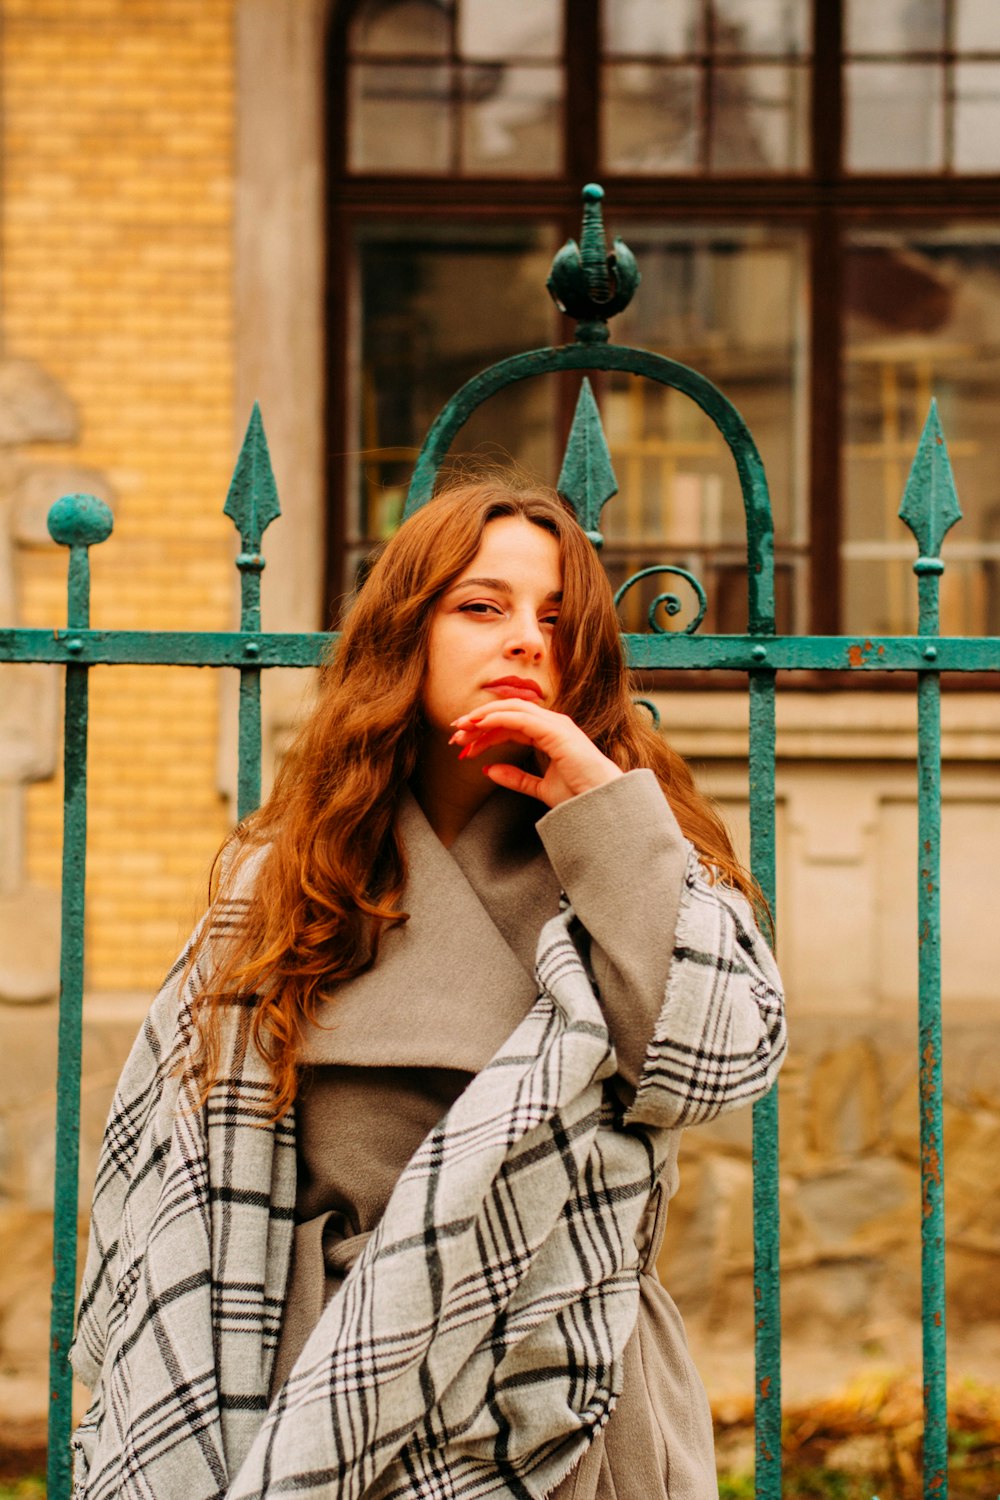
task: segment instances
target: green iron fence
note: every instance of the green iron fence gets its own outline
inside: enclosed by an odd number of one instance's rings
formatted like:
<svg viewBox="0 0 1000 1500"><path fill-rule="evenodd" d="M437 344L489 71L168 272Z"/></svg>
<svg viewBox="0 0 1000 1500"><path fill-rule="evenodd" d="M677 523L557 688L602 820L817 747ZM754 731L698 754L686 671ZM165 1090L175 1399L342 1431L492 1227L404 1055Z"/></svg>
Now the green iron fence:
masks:
<svg viewBox="0 0 1000 1500"><path fill-rule="evenodd" d="M736 463L747 523L748 630L744 635L696 635L706 604L700 583L679 566L645 569L619 588L618 598L650 572L681 576L694 588L701 608L683 632L663 629L656 609L675 614L681 606L673 592L661 593L649 607L650 632L622 634L630 666L637 669L739 670L749 679L749 787L752 869L775 912L775 690L778 671L916 672L918 680L918 1032L920 1137L925 1500L944 1500L948 1493L945 1331L939 883L940 795L940 672L1000 671L1000 638L942 638L938 631L938 596L943 535L961 517L944 438L932 405L902 499L900 517L915 535L919 605L918 635L875 638L782 636L775 633L772 520L765 473L751 434L734 406L703 375L655 353L608 343L608 319L629 302L640 279L633 257L620 240L607 252L598 186L585 187L581 245L571 241L555 257L548 287L562 308L577 320L575 342L507 358L471 380L449 401L429 432L412 477L407 514L429 500L440 465L460 428L479 405L511 383L555 371L625 371L679 391L700 405L723 436ZM260 680L266 668L317 666L337 638L326 633L280 634L260 630L261 540L280 509L260 413L255 406L224 507L240 534L241 624L234 632L97 631L89 627L89 549L111 535L112 513L93 496L66 495L51 508L49 531L69 552L67 628L0 630L0 661L56 663L65 667L64 834L48 1481L49 1500L68 1500L70 1489L71 1376L67 1358L74 1316L84 943L88 681L91 668L125 663L236 668L240 672L238 816L251 812L260 799ZM774 1092L753 1109L756 1488L758 1500L781 1498L781 1374L777 1100ZM593 393L584 377L558 486L598 546L601 508L618 490Z"/></svg>

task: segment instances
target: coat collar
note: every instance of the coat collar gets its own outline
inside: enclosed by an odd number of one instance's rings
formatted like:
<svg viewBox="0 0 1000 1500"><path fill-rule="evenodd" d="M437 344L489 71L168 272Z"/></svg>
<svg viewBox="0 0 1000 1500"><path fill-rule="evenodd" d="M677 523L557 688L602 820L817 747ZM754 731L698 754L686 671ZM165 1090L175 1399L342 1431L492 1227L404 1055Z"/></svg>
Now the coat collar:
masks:
<svg viewBox="0 0 1000 1500"><path fill-rule="evenodd" d="M532 967L540 926L558 910L559 886L533 825L545 809L527 798L500 790L490 796L449 850L442 845L408 789L400 804L399 825L409 865L402 907L410 914L407 923L384 934L378 963L372 970L339 987L303 1040L301 1063L370 1066L444 1067L478 1072L530 1010L537 993Z"/></svg>

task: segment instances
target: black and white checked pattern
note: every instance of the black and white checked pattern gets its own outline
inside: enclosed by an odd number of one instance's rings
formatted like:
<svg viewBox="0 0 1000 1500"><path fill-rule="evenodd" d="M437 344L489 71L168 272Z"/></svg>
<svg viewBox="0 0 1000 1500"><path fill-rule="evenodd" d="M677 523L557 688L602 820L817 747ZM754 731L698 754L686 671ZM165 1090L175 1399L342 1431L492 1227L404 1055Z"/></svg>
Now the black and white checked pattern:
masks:
<svg viewBox="0 0 1000 1500"><path fill-rule="evenodd" d="M620 1391L623 1350L636 1320L638 1297L636 1230L666 1155L670 1131L761 1096L773 1083L785 1046L780 985L772 959L741 896L707 881L691 855L665 1000L635 1101L626 1116L608 1088L616 1063L600 1005L573 941L575 919L568 909L545 925L538 947L539 998L529 1015L426 1139L399 1179L383 1218L269 1409L267 1397L289 1263L296 1181L294 1119L269 1127L258 1124L267 1071L248 1043L249 1001L228 1010L224 1079L201 1110L175 1066L190 1046L190 1004L198 983L181 957L156 1000L123 1074L109 1120L98 1178L73 1364L96 1396L75 1438L75 1500L252 1500L281 1495L376 1500L466 1500L489 1496L543 1497L567 1472L606 1420ZM232 907L213 916L213 933L239 923Z"/></svg>

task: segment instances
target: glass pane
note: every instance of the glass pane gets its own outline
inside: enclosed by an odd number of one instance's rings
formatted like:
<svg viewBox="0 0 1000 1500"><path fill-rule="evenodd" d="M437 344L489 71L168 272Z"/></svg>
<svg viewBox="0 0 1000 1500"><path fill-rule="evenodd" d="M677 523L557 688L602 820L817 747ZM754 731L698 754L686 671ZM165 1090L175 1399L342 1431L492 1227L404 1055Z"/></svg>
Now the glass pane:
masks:
<svg viewBox="0 0 1000 1500"><path fill-rule="evenodd" d="M714 51L758 55L803 55L811 50L811 0L715 0Z"/></svg>
<svg viewBox="0 0 1000 1500"><path fill-rule="evenodd" d="M358 243L361 302L361 385L354 398L357 415L357 456L348 524L349 555L345 588L352 587L354 566L374 542L391 533L398 523L417 451L438 411L466 380L502 357L552 341L553 308L543 289L556 242L552 229L517 225L476 229L450 223L434 231L409 223L363 230ZM484 404L459 435L453 452L498 462L511 456L552 483L557 475L555 380L524 381Z"/></svg>
<svg viewBox="0 0 1000 1500"><path fill-rule="evenodd" d="M960 51L977 51L1000 52L1000 9L995 0L955 0L956 6L955 31L955 46Z"/></svg>
<svg viewBox="0 0 1000 1500"><path fill-rule="evenodd" d="M843 611L848 633L879 635L916 633L918 622L917 594L912 564L914 554L912 546L907 556L885 561L848 560L844 570ZM964 557L950 557L940 584L940 633L957 636L997 635L1000 631L1000 543L991 554L975 560Z"/></svg>
<svg viewBox="0 0 1000 1500"><path fill-rule="evenodd" d="M1000 172L1000 65L960 63L954 67L954 165L960 172Z"/></svg>
<svg viewBox="0 0 1000 1500"><path fill-rule="evenodd" d="M996 483L996 415L1000 376L1000 232L954 231L938 234L856 235L844 263L846 312L844 629L851 632L906 632L916 625L915 542L896 514L931 397L936 396L965 517L945 539L941 604L943 633L992 633L1000 628L1000 504Z"/></svg>
<svg viewBox="0 0 1000 1500"><path fill-rule="evenodd" d="M911 558L901 557L892 561L871 562L853 559L844 564L842 589L842 615L845 631L852 633L866 632L873 635L911 634L916 632L918 619L916 595Z"/></svg>
<svg viewBox="0 0 1000 1500"><path fill-rule="evenodd" d="M704 47L703 20L704 8L702 0L672 0L669 4L662 0L604 0L604 40L606 53L614 55L660 56L699 53Z"/></svg>
<svg viewBox="0 0 1000 1500"><path fill-rule="evenodd" d="M778 549L805 541L806 395L803 380L807 331L804 242L798 235L746 229L687 231L646 223L615 226L637 256L643 273L642 293L616 321L615 341L647 347L703 371L726 393L749 422L769 477ZM720 434L700 408L682 394L629 375L608 373L597 387L620 493L604 508L605 559L620 581L640 567L670 561L690 568L709 590L711 610L702 629L746 628L745 518L735 464ZM682 626L690 619L688 587L679 581L675 589L684 606L672 624ZM786 621L791 617L794 563L785 568ZM645 629L642 602L632 605L631 628ZM649 598L673 585L666 578L654 581Z"/></svg>
<svg viewBox="0 0 1000 1500"><path fill-rule="evenodd" d="M858 63L847 67L847 165L853 171L939 171L943 165L943 126L942 71L937 65Z"/></svg>
<svg viewBox="0 0 1000 1500"><path fill-rule="evenodd" d="M356 64L351 75L351 171L388 172L450 172L450 111L448 107L450 72L447 63L405 66Z"/></svg>
<svg viewBox="0 0 1000 1500"><path fill-rule="evenodd" d="M688 172L697 167L701 105L701 74L698 68L683 66L675 67L633 63L606 66L604 70L603 116L603 168L640 173Z"/></svg>
<svg viewBox="0 0 1000 1500"><path fill-rule="evenodd" d="M465 175L503 174L525 176L557 173L561 167L561 70L547 67L508 67L498 64L463 68L462 154Z"/></svg>
<svg viewBox="0 0 1000 1500"><path fill-rule="evenodd" d="M349 162L354 171L449 172L451 164L449 91L450 69L447 64L398 66L356 64L352 70Z"/></svg>
<svg viewBox="0 0 1000 1500"><path fill-rule="evenodd" d="M709 153L710 169L715 172L772 172L801 170L807 165L809 145L808 122L808 70L802 66L720 67L713 71L713 109Z"/></svg>
<svg viewBox="0 0 1000 1500"><path fill-rule="evenodd" d="M369 55L385 55L401 57L449 56L450 48L452 4L438 0L402 0L386 5L383 0L376 0L363 6L356 14L351 26L351 47L353 52Z"/></svg>
<svg viewBox="0 0 1000 1500"><path fill-rule="evenodd" d="M536 58L557 58L562 50L562 0L470 0L461 0L458 31L460 55L467 59Z"/></svg>
<svg viewBox="0 0 1000 1500"><path fill-rule="evenodd" d="M859 0L848 0L845 32L847 52L857 54L872 53L897 55L915 52L939 51L945 46L945 0Z"/></svg>

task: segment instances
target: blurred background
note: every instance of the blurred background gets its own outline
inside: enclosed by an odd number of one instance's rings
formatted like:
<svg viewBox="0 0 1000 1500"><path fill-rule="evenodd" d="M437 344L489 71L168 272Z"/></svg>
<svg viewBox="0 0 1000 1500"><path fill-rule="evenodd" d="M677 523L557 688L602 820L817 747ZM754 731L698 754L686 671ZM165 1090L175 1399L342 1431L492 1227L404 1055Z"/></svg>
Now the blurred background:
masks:
<svg viewBox="0 0 1000 1500"><path fill-rule="evenodd" d="M581 184L602 181L608 227L635 251L644 281L611 335L694 365L727 392L751 425L772 485L779 631L874 635L915 629L914 543L895 515L931 394L937 397L965 515L944 546L943 633L1000 633L1000 8L986 0L218 0L0 0L0 623L55 627L65 622L65 554L47 540L47 507L65 490L96 492L115 510L115 535L92 553L94 626L226 629L236 622L235 536L221 508L253 399L261 401L284 514L265 536L264 629L330 628L367 552L396 526L425 428L460 382L506 354L572 337L543 289L553 251L579 229ZM920 1180L917 1151L915 702L912 681L783 679L779 696L779 937L790 1002L793 1050L781 1082L787 1390L792 1401L836 1391L857 1375L918 1368ZM114 667L93 672L82 1199L87 1202L109 1093L143 1010L205 900L209 860L234 819L236 682L196 669ZM35 1432L45 1408L61 805L58 671L6 665L0 669L0 1434ZM945 684L943 882L949 1326L954 1374L1000 1385L1000 993L991 946L1000 827L1000 709L994 683ZM621 489L603 516L612 581L663 560L693 569L709 591L708 631L745 628L744 524L733 462L711 423L679 394L611 374L593 380ZM717 1407L753 1389L749 1115L689 1134L662 1270L685 1315ZM746 683L677 673L652 684L668 735L695 764L746 849ZM579 381L555 376L521 384L477 412L460 451L557 476ZM272 767L309 691L301 674L265 673L265 760Z"/></svg>

